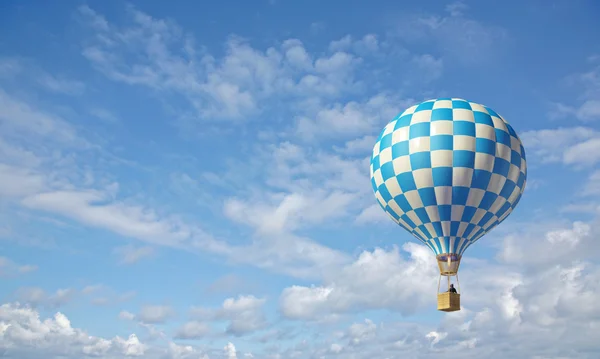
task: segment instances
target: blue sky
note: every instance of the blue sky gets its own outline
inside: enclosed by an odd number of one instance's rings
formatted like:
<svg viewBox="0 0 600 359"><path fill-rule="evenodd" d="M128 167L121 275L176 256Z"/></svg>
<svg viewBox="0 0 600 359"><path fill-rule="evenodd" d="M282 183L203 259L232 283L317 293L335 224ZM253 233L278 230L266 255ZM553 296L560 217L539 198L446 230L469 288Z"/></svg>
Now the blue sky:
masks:
<svg viewBox="0 0 600 359"><path fill-rule="evenodd" d="M600 43L600 4L593 1L466 2L318 1L259 0L206 4L190 1L168 2L3 2L0 7L0 353L9 358L59 357L64 358L364 358L495 357L596 358L600 349L591 332L600 325L600 313L593 300L600 292L600 270L596 245L600 207ZM423 100L446 96L459 97L485 104L501 114L520 135L528 155L528 184L519 206L504 223L468 250L461 271L464 310L449 315L435 311L437 270L432 253L385 216L375 201L369 181L369 157L377 136L385 124L404 109Z"/></svg>

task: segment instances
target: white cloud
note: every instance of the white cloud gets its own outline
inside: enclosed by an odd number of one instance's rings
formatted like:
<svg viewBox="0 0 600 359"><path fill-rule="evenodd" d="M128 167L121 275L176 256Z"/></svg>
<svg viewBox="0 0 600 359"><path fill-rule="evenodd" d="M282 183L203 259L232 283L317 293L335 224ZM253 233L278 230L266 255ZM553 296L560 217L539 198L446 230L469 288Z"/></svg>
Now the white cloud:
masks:
<svg viewBox="0 0 600 359"><path fill-rule="evenodd" d="M159 324L163 323L174 316L175 313L172 307L167 305L143 305L139 313L134 317L143 323L150 324Z"/></svg>
<svg viewBox="0 0 600 359"><path fill-rule="evenodd" d="M552 109L549 115L553 118L574 118L583 122L591 122L600 120L600 66L597 58L591 56L590 61L595 64L589 71L573 74L567 78L568 84L578 91L580 94L576 105L568 105L561 102L553 103Z"/></svg>
<svg viewBox="0 0 600 359"><path fill-rule="evenodd" d="M76 294L75 290L71 288L64 288L56 290L54 293L50 294L43 289L38 287L23 287L16 290L15 295L19 301L27 303L36 306L41 306L51 308L57 308L62 306L71 301Z"/></svg>
<svg viewBox="0 0 600 359"><path fill-rule="evenodd" d="M39 268L37 266L28 264L24 264L24 265L16 263L12 260L6 257L0 256L0 277L10 276L30 273L35 271Z"/></svg>
<svg viewBox="0 0 600 359"><path fill-rule="evenodd" d="M266 299L262 298L257 298L251 295L245 296L241 295L236 298L229 298L225 300L220 308L216 309L196 307L191 309L192 316L205 320L224 320L229 322L226 329L226 333L236 336L242 336L263 329L268 324L263 309Z"/></svg>
<svg viewBox="0 0 600 359"><path fill-rule="evenodd" d="M226 346L224 347L224 351L227 359L237 359L237 352L235 347L233 343L229 342L228 342Z"/></svg>
<svg viewBox="0 0 600 359"><path fill-rule="evenodd" d="M431 278L436 278L437 268L434 257L426 247L412 243L408 243L403 246L403 250L410 255L410 260L403 259L398 249L394 248L389 252L382 249L376 249L372 252L365 251L351 264L325 277L323 285L314 287L296 286L288 287L282 292L280 300L280 310L285 317L296 319L315 319L331 314L362 310L387 308L410 314L426 306L432 306L435 298L435 281Z"/></svg>
<svg viewBox="0 0 600 359"><path fill-rule="evenodd" d="M175 335L175 339L199 339L205 336L210 333L211 329L207 324L201 322L195 321L190 321L181 326L177 331Z"/></svg>
<svg viewBox="0 0 600 359"><path fill-rule="evenodd" d="M141 343L135 334L130 335L126 340L118 336L110 340L92 336L80 329L73 328L69 319L63 314L59 312L52 317L42 321L38 312L30 308L16 304L4 304L0 306L0 352L9 357L20 358L32 358L39 357L39 353L44 353L45 357L53 358L64 357L80 357L81 353L88 355L99 356L107 358L138 356L145 355L145 345Z"/></svg>
<svg viewBox="0 0 600 359"><path fill-rule="evenodd" d="M532 159L545 163L558 162L579 167L587 167L595 165L600 159L600 133L591 128L581 127L562 127L555 129L548 129L524 132L521 136L524 145L528 152L528 160Z"/></svg>

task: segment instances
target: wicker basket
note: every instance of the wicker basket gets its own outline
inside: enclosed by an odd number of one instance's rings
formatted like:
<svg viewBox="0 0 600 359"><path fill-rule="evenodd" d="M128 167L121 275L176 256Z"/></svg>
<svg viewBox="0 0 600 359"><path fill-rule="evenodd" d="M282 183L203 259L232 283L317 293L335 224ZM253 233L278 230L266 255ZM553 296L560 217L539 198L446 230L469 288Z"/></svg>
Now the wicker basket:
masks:
<svg viewBox="0 0 600 359"><path fill-rule="evenodd" d="M451 312L460 310L460 294L448 292L438 293L438 310L447 312Z"/></svg>

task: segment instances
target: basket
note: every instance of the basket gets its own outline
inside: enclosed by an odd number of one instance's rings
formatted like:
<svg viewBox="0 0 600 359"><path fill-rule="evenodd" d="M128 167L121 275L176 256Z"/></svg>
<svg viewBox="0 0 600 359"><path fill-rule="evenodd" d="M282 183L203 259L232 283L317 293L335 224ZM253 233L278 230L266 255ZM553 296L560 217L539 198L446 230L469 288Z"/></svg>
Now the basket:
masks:
<svg viewBox="0 0 600 359"><path fill-rule="evenodd" d="M460 294L456 293L448 292L438 293L438 310L446 312L451 312L460 310Z"/></svg>

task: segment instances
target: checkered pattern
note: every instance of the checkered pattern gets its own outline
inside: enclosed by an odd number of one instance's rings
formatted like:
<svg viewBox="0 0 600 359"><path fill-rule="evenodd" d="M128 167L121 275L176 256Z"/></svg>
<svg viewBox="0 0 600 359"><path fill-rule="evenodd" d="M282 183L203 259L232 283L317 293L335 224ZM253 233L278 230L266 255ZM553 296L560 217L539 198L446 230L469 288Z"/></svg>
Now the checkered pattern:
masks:
<svg viewBox="0 0 600 359"><path fill-rule="evenodd" d="M458 98L449 98L425 101L408 109L388 123L380 135L374 147L371 162L371 182L378 202L393 220L431 248L436 254L455 253L462 255L468 247L504 220L518 204L526 185L527 169L524 149L518 136L510 125L499 115L488 107Z"/></svg>

